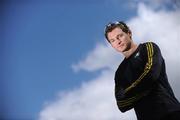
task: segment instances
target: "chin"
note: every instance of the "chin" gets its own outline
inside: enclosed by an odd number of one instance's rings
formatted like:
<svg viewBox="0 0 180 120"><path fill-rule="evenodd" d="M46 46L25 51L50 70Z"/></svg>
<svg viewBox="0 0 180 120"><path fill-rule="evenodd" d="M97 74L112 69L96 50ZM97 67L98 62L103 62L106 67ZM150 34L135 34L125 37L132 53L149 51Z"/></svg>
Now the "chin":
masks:
<svg viewBox="0 0 180 120"><path fill-rule="evenodd" d="M126 46L122 51L123 52L129 51L131 47L130 46Z"/></svg>
<svg viewBox="0 0 180 120"><path fill-rule="evenodd" d="M128 49L124 48L119 51L123 52L126 52L127 50Z"/></svg>
<svg viewBox="0 0 180 120"><path fill-rule="evenodd" d="M117 49L117 51L122 53L124 51L121 49Z"/></svg>

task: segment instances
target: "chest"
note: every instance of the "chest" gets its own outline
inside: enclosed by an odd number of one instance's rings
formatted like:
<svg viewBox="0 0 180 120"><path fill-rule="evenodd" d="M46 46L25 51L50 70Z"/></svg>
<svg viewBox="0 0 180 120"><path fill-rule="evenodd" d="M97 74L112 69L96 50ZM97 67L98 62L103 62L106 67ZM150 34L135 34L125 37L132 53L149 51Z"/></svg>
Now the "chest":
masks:
<svg viewBox="0 0 180 120"><path fill-rule="evenodd" d="M134 56L127 60L124 60L117 70L115 76L115 78L116 84L120 84L121 86L125 88L132 84L135 80L137 80L139 76L143 73L145 65L146 61L145 63L146 59L145 61L142 54L141 56L140 53L135 54Z"/></svg>

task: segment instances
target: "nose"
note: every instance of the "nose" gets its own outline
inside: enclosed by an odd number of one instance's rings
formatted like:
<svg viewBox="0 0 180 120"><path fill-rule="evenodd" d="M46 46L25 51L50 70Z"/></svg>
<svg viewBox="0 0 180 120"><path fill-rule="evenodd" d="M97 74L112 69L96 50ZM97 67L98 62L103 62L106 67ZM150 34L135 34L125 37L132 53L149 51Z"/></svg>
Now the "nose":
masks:
<svg viewBox="0 0 180 120"><path fill-rule="evenodd" d="M119 39L116 40L118 45L121 44L122 41Z"/></svg>

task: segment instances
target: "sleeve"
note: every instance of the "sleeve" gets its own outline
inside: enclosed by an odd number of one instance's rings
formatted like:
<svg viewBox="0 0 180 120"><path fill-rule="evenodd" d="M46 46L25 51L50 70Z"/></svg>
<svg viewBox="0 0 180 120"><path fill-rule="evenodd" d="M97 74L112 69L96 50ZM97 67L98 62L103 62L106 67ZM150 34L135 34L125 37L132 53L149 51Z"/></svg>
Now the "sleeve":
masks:
<svg viewBox="0 0 180 120"><path fill-rule="evenodd" d="M146 43L145 44L146 48L145 51L145 55L143 55L147 58L144 58L145 62L145 67L143 73L141 74L140 75L136 81L134 82L128 87L124 89L121 87L117 85L115 85L115 93L117 105L120 111L123 112L129 110L134 107L134 106L138 101L149 93L152 85L157 79L159 77L163 60L159 47L154 43L150 42Z"/></svg>
<svg viewBox="0 0 180 120"><path fill-rule="evenodd" d="M130 86L125 89L125 93L127 94L127 93L132 91L133 93L133 90L137 92L143 92L145 90L149 89L152 85L158 78L160 75L163 61L163 57L162 56L159 48L155 43L149 42L144 44L146 45L146 48L145 55L146 59L145 57L146 62L145 62L146 64L143 72L135 82L133 82Z"/></svg>
<svg viewBox="0 0 180 120"><path fill-rule="evenodd" d="M145 92L140 94L137 94L133 96L127 95L125 94L125 90L120 87L116 85L115 88L115 92L116 102L118 107L121 112L125 112L133 108L137 101L141 98L146 94Z"/></svg>
<svg viewBox="0 0 180 120"><path fill-rule="evenodd" d="M115 86L115 92L116 102L118 107L121 112L125 112L133 108L134 108L135 104L143 97L147 95L149 92L150 91L145 91L141 93L131 94L132 95L128 94L129 95L125 94L125 90L122 88L116 85Z"/></svg>

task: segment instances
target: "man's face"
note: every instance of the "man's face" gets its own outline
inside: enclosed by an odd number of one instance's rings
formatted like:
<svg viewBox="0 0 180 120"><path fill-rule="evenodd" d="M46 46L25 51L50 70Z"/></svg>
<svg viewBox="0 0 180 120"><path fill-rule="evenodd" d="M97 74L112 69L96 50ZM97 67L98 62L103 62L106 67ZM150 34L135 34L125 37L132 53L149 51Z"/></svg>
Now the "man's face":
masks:
<svg viewBox="0 0 180 120"><path fill-rule="evenodd" d="M112 47L119 52L121 52L121 53L126 51L130 49L132 40L131 39L131 33L126 33L122 31L122 30L118 27L112 30L112 31L107 34L108 39Z"/></svg>

